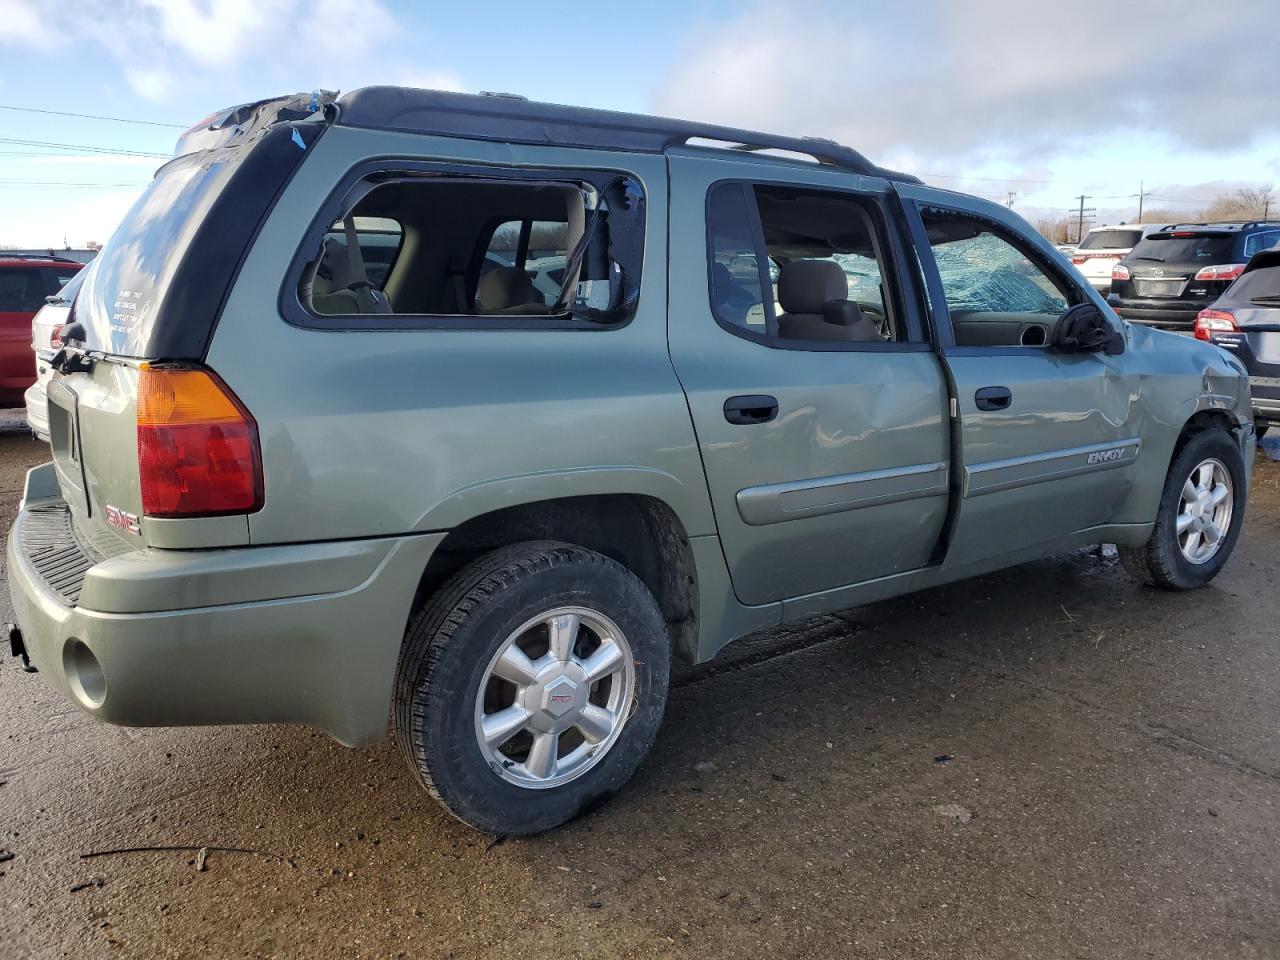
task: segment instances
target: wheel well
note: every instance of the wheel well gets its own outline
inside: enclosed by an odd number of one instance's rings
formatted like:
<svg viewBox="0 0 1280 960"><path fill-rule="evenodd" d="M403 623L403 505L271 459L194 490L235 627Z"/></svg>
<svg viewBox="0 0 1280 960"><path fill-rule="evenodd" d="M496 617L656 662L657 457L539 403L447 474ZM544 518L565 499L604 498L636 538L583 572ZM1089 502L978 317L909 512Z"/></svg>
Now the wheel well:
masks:
<svg viewBox="0 0 1280 960"><path fill-rule="evenodd" d="M480 556L498 548L523 541L555 540L591 549L624 565L646 585L657 601L667 623L675 654L683 661L692 662L697 640L697 582L693 554L682 523L666 503L643 495L618 494L575 497L541 501L504 508L472 518L452 530L432 555L415 596L415 608L421 605L455 573Z"/></svg>
<svg viewBox="0 0 1280 960"><path fill-rule="evenodd" d="M1237 426L1230 416L1225 412L1217 410L1201 410L1192 416L1184 426L1176 442L1173 456L1176 457L1178 453L1191 437L1196 434L1211 429L1219 428L1229 433L1234 433Z"/></svg>

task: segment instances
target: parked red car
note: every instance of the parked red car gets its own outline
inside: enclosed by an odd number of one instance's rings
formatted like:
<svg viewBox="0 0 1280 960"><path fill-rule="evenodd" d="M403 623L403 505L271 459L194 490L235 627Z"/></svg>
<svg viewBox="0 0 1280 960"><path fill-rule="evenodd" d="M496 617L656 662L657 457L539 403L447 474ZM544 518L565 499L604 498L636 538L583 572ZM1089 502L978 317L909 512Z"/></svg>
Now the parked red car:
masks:
<svg viewBox="0 0 1280 960"><path fill-rule="evenodd" d="M32 321L35 314L45 303L45 298L57 293L62 286L82 268L83 264L53 257L6 256L0 252L0 407L23 406L25 392L36 380L35 358L32 349Z"/></svg>

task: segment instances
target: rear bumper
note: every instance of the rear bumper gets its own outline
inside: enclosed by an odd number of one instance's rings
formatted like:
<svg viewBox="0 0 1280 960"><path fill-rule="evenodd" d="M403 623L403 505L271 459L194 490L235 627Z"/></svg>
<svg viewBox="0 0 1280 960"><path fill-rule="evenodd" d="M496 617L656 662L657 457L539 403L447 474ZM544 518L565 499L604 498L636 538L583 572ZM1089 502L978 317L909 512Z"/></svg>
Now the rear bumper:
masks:
<svg viewBox="0 0 1280 960"><path fill-rule="evenodd" d="M26 410L26 418L30 428L37 438L49 442L47 396L42 384L38 382L27 389L24 395Z"/></svg>
<svg viewBox="0 0 1280 960"><path fill-rule="evenodd" d="M1169 301L1165 303L1150 300L1110 299L1110 304L1117 313L1125 319L1169 330L1190 332L1193 328L1196 315L1206 304L1181 301Z"/></svg>
<svg viewBox="0 0 1280 960"><path fill-rule="evenodd" d="M1250 369L1249 374L1250 392L1254 419L1280 424L1280 377L1261 375ZM1233 350L1233 355L1238 355L1248 368L1252 368L1256 362L1251 354L1241 356ZM1268 372L1274 372L1273 366ZM1213 342L1218 343L1217 337Z"/></svg>
<svg viewBox="0 0 1280 960"><path fill-rule="evenodd" d="M385 734L397 657L415 592L427 559L445 534L357 541L204 551L139 550L90 563L72 604L65 583L50 575L48 563L27 534L41 510L57 509L59 501L26 497L8 542L9 583L14 609L30 661L48 681L82 709L103 721L137 726L295 722L319 727L348 746L375 742ZM27 494L48 490L47 466L35 468L28 477Z"/></svg>

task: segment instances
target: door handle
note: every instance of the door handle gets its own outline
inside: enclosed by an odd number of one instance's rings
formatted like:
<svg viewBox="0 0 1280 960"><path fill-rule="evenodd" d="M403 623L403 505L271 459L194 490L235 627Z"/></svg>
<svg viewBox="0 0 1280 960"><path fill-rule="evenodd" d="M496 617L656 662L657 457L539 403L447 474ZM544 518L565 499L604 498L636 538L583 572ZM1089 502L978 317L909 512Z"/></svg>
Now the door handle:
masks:
<svg viewBox="0 0 1280 960"><path fill-rule="evenodd" d="M725 418L730 424L745 425L765 423L776 418L779 408L777 398L767 395L741 395L728 398L724 403L723 410Z"/></svg>
<svg viewBox="0 0 1280 960"><path fill-rule="evenodd" d="M1012 393L1009 388L1001 386L989 386L977 390L975 394L975 400L978 410L985 411L993 411L1006 409L1011 405Z"/></svg>

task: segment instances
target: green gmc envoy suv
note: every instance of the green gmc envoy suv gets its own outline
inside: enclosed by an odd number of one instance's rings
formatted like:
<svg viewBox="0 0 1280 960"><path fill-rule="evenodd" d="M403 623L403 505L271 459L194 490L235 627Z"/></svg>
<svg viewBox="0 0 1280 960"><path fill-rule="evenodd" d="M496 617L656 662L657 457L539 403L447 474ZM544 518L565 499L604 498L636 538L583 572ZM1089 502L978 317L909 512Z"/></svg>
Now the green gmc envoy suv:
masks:
<svg viewBox="0 0 1280 960"><path fill-rule="evenodd" d="M161 725L288 722L314 725L348 746L377 742L390 726L419 780L457 817L483 831L515 835L548 829L598 804L626 783L653 742L663 717L671 662L702 662L742 634L1093 544L1114 542L1131 572L1153 585L1182 590L1208 583L1229 559L1244 517L1254 438L1248 382L1239 362L1215 346L1123 322L1055 250L1005 207L921 184L833 142L527 102L521 98L377 87L266 100L221 112L190 129L90 268L67 321L48 394L52 462L31 470L8 545L13 650L87 713L116 724Z"/></svg>

